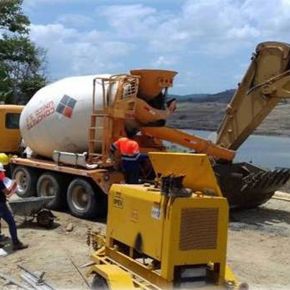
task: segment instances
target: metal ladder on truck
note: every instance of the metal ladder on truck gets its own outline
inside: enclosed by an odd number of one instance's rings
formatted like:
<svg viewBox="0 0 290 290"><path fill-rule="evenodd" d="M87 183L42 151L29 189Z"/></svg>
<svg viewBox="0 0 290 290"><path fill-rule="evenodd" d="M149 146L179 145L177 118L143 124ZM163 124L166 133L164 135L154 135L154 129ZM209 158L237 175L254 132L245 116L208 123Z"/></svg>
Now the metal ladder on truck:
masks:
<svg viewBox="0 0 290 290"><path fill-rule="evenodd" d="M111 165L108 161L110 145L115 140L124 134L124 123L125 119L134 119L136 98L137 96L139 81L139 77L137 76L124 74L120 75L112 75L110 78L98 77L93 80L93 88L92 113L90 117L90 122L88 142L88 163L99 163L104 166ZM96 109L96 85L101 83L102 91L102 109ZM97 133L98 129L103 131L101 140L97 140ZM99 143L101 146L101 152L96 152L96 147Z"/></svg>

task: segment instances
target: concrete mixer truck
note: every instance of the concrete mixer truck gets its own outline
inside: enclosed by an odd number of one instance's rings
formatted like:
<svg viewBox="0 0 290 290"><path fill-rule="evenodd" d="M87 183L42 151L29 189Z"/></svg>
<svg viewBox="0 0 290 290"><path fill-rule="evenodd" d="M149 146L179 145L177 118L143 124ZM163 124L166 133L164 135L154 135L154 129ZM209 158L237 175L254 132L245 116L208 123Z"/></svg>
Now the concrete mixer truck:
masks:
<svg viewBox="0 0 290 290"><path fill-rule="evenodd" d="M141 130L148 126L163 128L163 137L172 139L192 149L209 154L218 159L230 160L235 156L232 150L222 148L202 139L164 126L166 120L174 110L173 101L167 99L167 91L173 84L173 79L177 72L161 70L133 70L129 74L117 75L97 75L74 77L67 78L48 85L37 92L31 99L21 112L19 124L21 136L26 148L21 157L10 159L12 177L16 179L19 185L17 193L21 198L35 195L42 196L55 196L49 206L55 209L67 204L72 214L79 217L91 217L97 214L102 214L106 208L106 194L113 183L123 182L124 178L120 170L115 170L114 163L110 161L109 150L110 144L120 137L125 135L125 130ZM156 151L166 151L160 139L152 136L152 132L137 135L136 138L143 152ZM20 144L20 137L17 133L17 124L12 128L7 127L4 133L2 127L2 136L7 136L6 143L9 139L9 131L14 131L14 139L10 139L15 148L9 152L16 152L15 144ZM11 117L13 106L2 106L3 115ZM15 119L19 118L19 111L13 113Z"/></svg>

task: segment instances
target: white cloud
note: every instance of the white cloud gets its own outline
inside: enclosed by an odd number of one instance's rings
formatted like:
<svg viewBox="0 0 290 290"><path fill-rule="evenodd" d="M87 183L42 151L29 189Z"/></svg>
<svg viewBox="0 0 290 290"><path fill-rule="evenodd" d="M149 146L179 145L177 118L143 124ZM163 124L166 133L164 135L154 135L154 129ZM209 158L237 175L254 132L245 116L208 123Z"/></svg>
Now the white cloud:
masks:
<svg viewBox="0 0 290 290"><path fill-rule="evenodd" d="M115 31L119 37L124 38L147 38L151 33L157 23L156 9L139 4L133 5L118 5L104 6L100 11L100 15L104 16L109 24Z"/></svg>
<svg viewBox="0 0 290 290"><path fill-rule="evenodd" d="M93 8L89 15L82 14L80 9L74 9L75 14L71 12L56 16L54 20L50 23L39 25L33 24L31 28L32 37L36 43L48 50L48 60L50 64L50 70L54 77L71 74L82 74L96 72L119 72L126 68L149 64L154 67L179 68L182 86L188 83L188 90L192 90L194 83L188 76L193 75L198 79L206 80L205 75L196 77L199 69L195 64L208 65L211 61L219 63L222 67L201 68L204 74L214 75L221 74L220 70L226 63L232 72L224 86L230 86L231 80L234 86L236 82L236 76L240 74L239 66L247 62L251 53L258 42L269 40L278 40L290 43L289 29L290 25L290 0L267 1L263 0L202 0L172 1L174 9L165 1L143 1L137 4L132 0L117 2L96 1L80 0L26 0L27 6L37 3L52 7L52 4L78 3L79 7L89 4ZM125 3L115 5L111 3ZM228 65L231 61L233 66Z"/></svg>
<svg viewBox="0 0 290 290"><path fill-rule="evenodd" d="M67 28L60 24L37 25L36 25L31 24L31 38L35 41L41 45L49 46L59 41L71 41L79 36L80 36L77 30L72 28Z"/></svg>
<svg viewBox="0 0 290 290"><path fill-rule="evenodd" d="M80 3L89 2L92 0L26 0L24 1L25 6L29 7L33 7L41 5L51 5L53 6L59 4L69 4Z"/></svg>
<svg viewBox="0 0 290 290"><path fill-rule="evenodd" d="M157 59L153 60L154 61L150 64L154 67L169 67L175 65L177 61L177 57L173 56L158 56Z"/></svg>
<svg viewBox="0 0 290 290"><path fill-rule="evenodd" d="M56 22L59 23L60 23L66 26L73 27L84 27L92 25L94 23L93 19L87 16L79 14L64 14L57 18Z"/></svg>
<svg viewBox="0 0 290 290"><path fill-rule="evenodd" d="M83 34L75 29L65 27L61 24L51 24L49 25L31 25L31 38L39 45L47 49L47 52L50 65L48 69L53 79L72 74L77 75L92 73L107 72L120 67L120 57L125 56L131 51L131 46L124 42L107 40L102 33L95 31L90 31Z"/></svg>
<svg viewBox="0 0 290 290"><path fill-rule="evenodd" d="M233 53L237 47L248 45L250 42L271 37L277 38L285 36L288 31L290 23L290 1L283 0L277 1L245 0L246 1L236 0L189 0L184 3L176 13L168 13L168 11L158 11L150 7L141 4L129 5L116 5L104 7L102 12L118 37L125 38L143 39L148 42L148 48L153 51L168 52L177 52L195 47L201 48L206 52L212 53L212 47L219 47L217 52L223 54Z"/></svg>

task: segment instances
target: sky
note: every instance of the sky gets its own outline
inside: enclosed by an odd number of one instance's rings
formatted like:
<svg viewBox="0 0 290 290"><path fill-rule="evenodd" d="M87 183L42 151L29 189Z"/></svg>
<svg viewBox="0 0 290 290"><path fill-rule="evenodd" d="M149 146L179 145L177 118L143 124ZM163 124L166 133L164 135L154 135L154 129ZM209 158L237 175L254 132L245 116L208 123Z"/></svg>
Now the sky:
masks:
<svg viewBox="0 0 290 290"><path fill-rule="evenodd" d="M229 89L235 88L247 69L252 54L257 44L264 41L275 41L290 42L290 0L145 0L141 1L133 0L106 1L102 0L24 0L23 7L24 12L29 18L31 22L30 32L31 38L37 45L45 49L47 53L47 72L49 80L56 80L68 76L107 73L125 73L137 68L153 68L173 70L178 72L171 93L180 94L203 93L214 93Z"/></svg>

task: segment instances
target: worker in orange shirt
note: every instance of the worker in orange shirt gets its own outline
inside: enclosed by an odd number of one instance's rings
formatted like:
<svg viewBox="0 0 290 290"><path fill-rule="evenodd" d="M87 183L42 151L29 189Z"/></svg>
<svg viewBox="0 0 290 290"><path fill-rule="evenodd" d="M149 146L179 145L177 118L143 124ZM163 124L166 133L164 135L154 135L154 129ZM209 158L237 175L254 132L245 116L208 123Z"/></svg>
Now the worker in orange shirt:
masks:
<svg viewBox="0 0 290 290"><path fill-rule="evenodd" d="M114 154L117 150L121 155L121 165L123 172L125 176L125 180L127 184L139 184L140 166L140 162L149 157L145 154L140 153L140 149L138 144L135 140L131 139L136 135L136 130L126 130L127 137L122 137L112 144L110 148L111 154Z"/></svg>

